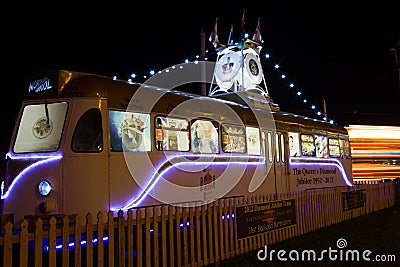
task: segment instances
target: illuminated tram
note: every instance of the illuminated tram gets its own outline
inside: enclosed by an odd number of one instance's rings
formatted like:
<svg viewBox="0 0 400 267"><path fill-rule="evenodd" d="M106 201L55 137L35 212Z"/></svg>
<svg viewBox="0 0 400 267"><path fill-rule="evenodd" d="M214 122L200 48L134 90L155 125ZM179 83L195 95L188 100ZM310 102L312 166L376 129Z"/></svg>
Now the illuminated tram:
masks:
<svg viewBox="0 0 400 267"><path fill-rule="evenodd" d="M214 96L204 96L119 80L93 74L59 70L38 75L27 83L26 94L17 118L6 160L6 174L1 184L2 215L12 217L16 226L27 216L37 216L63 214L81 214L123 210L144 206L161 204L182 205L202 205L222 197L255 195L313 190L329 187L352 187L352 165L349 138L346 128L323 121L281 111L275 104L256 93L246 92L221 94ZM149 99L154 100L153 104L148 108Z"/></svg>

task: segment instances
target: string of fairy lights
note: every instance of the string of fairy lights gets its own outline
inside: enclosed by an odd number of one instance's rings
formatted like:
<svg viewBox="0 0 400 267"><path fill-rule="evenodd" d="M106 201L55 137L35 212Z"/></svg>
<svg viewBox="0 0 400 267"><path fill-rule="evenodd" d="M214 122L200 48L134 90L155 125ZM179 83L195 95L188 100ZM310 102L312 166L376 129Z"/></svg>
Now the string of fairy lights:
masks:
<svg viewBox="0 0 400 267"><path fill-rule="evenodd" d="M325 121L329 121L330 124L334 124L334 120L332 119L328 119L325 113L319 109L318 109L316 105L311 103L310 99L305 96L304 95L302 90L296 87L294 83L292 82L287 82L287 85L290 89L292 93L294 93L301 103L302 103L307 107L313 111L317 117L322 119ZM275 63L274 65L272 62L274 70L278 73L280 78L283 80L287 81L290 79L288 79L286 74L282 69L280 65L281 64ZM269 53L265 53L264 58L269 60L271 59L271 55Z"/></svg>
<svg viewBox="0 0 400 267"><path fill-rule="evenodd" d="M312 111L317 118L330 123L330 124L334 124L334 120L327 118L326 114L314 104L313 105L311 100L304 95L302 90L298 88L293 82L289 82L289 80L286 74L278 63L272 63L272 58L270 53L265 52L260 54L260 59L264 59L273 64L273 68L279 76L284 82L288 81L287 85L290 91L295 94L295 95L299 101ZM139 82L143 82L150 77L156 74L159 74L163 72L167 73L177 68L183 68L184 64L193 63L198 64L200 59L200 55L197 55L186 59L182 62L183 64L179 63L179 67L173 66L169 68L162 70L157 70L159 71L153 69L141 74L131 73L127 79L123 79L130 83ZM113 79L117 79L117 76L113 76ZM204 60L208 60L207 56Z"/></svg>

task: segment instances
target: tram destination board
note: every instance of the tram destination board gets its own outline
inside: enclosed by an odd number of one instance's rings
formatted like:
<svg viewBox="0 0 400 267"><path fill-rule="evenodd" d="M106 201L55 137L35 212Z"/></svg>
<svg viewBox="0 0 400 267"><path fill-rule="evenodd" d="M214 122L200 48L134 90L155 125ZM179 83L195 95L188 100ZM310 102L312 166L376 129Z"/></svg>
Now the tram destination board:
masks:
<svg viewBox="0 0 400 267"><path fill-rule="evenodd" d="M366 190L354 190L352 191L342 192L343 208L344 211L351 210L357 208L362 207L366 205Z"/></svg>
<svg viewBox="0 0 400 267"><path fill-rule="evenodd" d="M296 224L296 210L295 199L289 199L287 200L283 200L271 202L252 204L236 207L237 231L237 238L240 239L270 231L292 225Z"/></svg>

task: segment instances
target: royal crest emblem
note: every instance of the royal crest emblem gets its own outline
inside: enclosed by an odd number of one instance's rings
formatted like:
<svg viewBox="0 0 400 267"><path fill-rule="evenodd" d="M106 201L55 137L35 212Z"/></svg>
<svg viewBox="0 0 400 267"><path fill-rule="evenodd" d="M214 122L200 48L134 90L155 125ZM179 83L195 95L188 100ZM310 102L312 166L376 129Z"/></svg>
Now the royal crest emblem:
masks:
<svg viewBox="0 0 400 267"><path fill-rule="evenodd" d="M52 131L52 123L48 118L44 117L42 118L41 118L34 123L32 130L35 137L41 139L48 137Z"/></svg>
<svg viewBox="0 0 400 267"><path fill-rule="evenodd" d="M249 62L249 67L250 71L254 76L258 76L259 74L259 69L257 64L255 60L251 59Z"/></svg>

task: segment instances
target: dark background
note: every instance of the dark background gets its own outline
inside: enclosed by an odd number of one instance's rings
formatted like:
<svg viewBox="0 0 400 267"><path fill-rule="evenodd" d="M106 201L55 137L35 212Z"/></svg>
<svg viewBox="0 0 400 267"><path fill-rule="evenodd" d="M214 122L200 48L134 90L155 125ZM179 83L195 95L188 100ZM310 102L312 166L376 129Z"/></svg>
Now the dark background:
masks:
<svg viewBox="0 0 400 267"><path fill-rule="evenodd" d="M261 34L264 42L261 54L270 53L271 58L262 62L264 74L270 95L282 110L316 117L315 112L310 109L311 102L322 110L322 99L326 100L328 117L339 124L400 125L398 103L400 94L399 71L396 65L395 54L391 49L395 48L400 37L399 2L375 1L360 4L338 1L327 1L312 3L304 1L268 1L257 3L246 1L239 5L235 1L225 2L163 2L160 6L157 2L121 1L110 1L106 4L88 1L66 1L49 4L37 1L7 3L1 26L3 68L2 75L1 158L7 150L10 136L21 101L25 79L31 75L50 69L63 69L94 73L128 79L130 73L145 74L151 69L161 70L169 66L181 63L187 58L193 60L200 52L200 34L203 28L207 39L218 16L218 36L222 43L227 41L230 27L233 23L236 39L240 28L243 8L245 12L246 31L252 36L259 16L261 24ZM297 97L294 90L289 88L288 82L292 82L304 93L301 98ZM277 63L282 67L277 71L272 67ZM284 80L280 78L282 72L288 77ZM304 97L308 100L307 104L301 103Z"/></svg>

